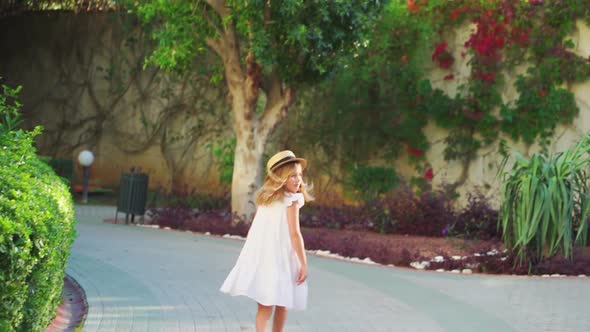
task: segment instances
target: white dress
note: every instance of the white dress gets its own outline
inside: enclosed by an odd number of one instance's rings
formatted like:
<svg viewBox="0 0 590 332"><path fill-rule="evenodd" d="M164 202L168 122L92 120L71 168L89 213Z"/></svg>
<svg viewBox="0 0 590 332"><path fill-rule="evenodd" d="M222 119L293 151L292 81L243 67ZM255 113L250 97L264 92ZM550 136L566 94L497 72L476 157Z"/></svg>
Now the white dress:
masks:
<svg viewBox="0 0 590 332"><path fill-rule="evenodd" d="M274 202L266 206L259 206L236 264L231 271L220 289L223 292L234 296L241 295L246 296L263 305L275 305L297 310L302 310L306 308L308 291L306 281L298 286L296 282L301 264L292 246L287 219L287 207L295 202L300 209L304 204L304 199L301 193L287 193L283 199Z"/></svg>

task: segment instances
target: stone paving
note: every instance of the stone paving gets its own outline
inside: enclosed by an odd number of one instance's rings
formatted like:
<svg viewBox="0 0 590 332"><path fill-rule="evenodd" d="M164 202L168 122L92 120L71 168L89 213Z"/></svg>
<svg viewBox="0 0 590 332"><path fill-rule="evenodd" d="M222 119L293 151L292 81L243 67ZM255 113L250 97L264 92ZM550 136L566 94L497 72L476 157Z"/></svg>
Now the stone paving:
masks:
<svg viewBox="0 0 590 332"><path fill-rule="evenodd" d="M289 313L285 331L338 331L479 332L544 331L577 332L590 331L590 315L588 309L590 278L555 278L467 275L461 275L357 264L309 255L309 302L307 311ZM254 331L255 303L246 298L228 296L219 292L218 288L233 265L243 242L184 232L103 223L104 219L114 218L115 211L113 207L77 206L78 236L66 271L85 289L89 308L83 330L87 332L98 331Z"/></svg>

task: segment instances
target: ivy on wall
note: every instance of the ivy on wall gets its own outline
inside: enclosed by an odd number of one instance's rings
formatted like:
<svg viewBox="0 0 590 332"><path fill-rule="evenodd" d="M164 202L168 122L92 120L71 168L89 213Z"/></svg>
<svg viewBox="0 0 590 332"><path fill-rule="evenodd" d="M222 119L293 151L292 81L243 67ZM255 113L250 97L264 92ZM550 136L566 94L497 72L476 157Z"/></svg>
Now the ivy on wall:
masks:
<svg viewBox="0 0 590 332"><path fill-rule="evenodd" d="M422 7L418 8L409 0L407 6L412 15L431 18L438 35L442 39L445 34L470 22L474 28L466 41L461 56L469 58L470 75L466 83L461 86L452 112L437 112L436 123L455 132L447 141L446 159L471 158L479 147L496 142L501 132L507 134L515 141L521 140L528 144L539 142L543 148L547 147L557 125L570 123L579 111L573 95L564 85L587 80L590 76L590 61L574 54L575 43L569 38L575 30L578 19L590 22L590 0L560 1L536 1L508 0L486 1L463 0L459 1L421 1ZM507 76L514 76L518 66L527 67L525 74L516 74L515 88L518 93L518 100L504 101L500 95ZM432 58L441 68L448 69L452 66L444 55L446 42L442 40L434 47ZM454 77L450 74L445 78L451 81ZM447 117L449 113L456 116Z"/></svg>
<svg viewBox="0 0 590 332"><path fill-rule="evenodd" d="M343 169L370 159L395 159L405 152L414 164L420 181L430 181L436 174L427 162L423 153L430 147L423 129L429 120L448 131L444 156L447 161L455 160L463 163L465 171L454 187L466 181L468 166L481 148L498 142L503 134L514 140L547 148L557 125L571 123L579 111L573 94L568 88L569 84L590 79L590 60L574 54L575 44L570 38L576 30L576 21L590 23L590 0L561 1L557 0L534 1L510 0L419 0L415 1L392 1L388 6L370 44L347 67L299 107L300 113L292 125L306 134L295 138L299 146L312 147L333 155L343 145L347 151L337 159ZM434 87L427 77L434 67L445 72L442 85L453 83L459 70L458 55L468 67L468 77L463 78L454 96ZM450 48L449 41L455 32L472 27L460 50ZM518 96L516 100L503 100L502 92L512 80ZM500 154L506 142L500 141Z"/></svg>

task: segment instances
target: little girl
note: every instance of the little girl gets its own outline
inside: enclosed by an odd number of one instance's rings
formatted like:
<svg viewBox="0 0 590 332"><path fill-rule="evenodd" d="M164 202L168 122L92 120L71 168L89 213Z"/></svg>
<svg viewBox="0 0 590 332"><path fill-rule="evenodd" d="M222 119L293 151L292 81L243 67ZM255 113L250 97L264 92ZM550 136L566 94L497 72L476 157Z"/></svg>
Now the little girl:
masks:
<svg viewBox="0 0 590 332"><path fill-rule="evenodd" d="M233 295L244 295L258 302L258 310L256 316L256 332L263 332L275 306L272 332L282 332L288 309L302 310L306 308L307 300L307 263L303 240L299 224L299 210L304 204L305 200L314 200L307 190L307 185L302 179L302 172L307 164L305 159L297 158L293 152L286 150L276 154L267 161L267 174L263 184L256 197L257 210L243 247L236 264L221 287L220 291Z"/></svg>

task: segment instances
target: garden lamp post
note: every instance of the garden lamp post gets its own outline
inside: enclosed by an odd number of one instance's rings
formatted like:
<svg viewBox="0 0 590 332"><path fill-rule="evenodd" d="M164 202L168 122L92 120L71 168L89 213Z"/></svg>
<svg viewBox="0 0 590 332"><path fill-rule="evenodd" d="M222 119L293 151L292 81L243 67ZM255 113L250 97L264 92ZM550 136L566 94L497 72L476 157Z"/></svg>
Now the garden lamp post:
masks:
<svg viewBox="0 0 590 332"><path fill-rule="evenodd" d="M88 203L88 192L89 172L89 168L94 160L94 156L92 152L88 150L84 150L79 153L78 158L79 163L83 168L83 194L82 203Z"/></svg>

